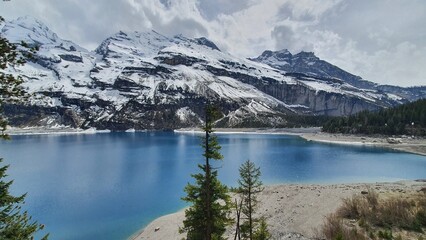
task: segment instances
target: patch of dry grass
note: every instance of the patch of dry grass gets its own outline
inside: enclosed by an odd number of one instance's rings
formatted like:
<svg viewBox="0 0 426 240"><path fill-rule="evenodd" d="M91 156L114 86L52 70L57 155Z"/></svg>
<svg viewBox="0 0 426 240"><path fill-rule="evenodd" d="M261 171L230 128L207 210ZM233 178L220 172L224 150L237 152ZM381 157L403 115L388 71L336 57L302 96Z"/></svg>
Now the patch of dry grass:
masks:
<svg viewBox="0 0 426 240"><path fill-rule="evenodd" d="M397 232L408 232L409 236L411 231L417 236L424 238L424 231L426 227L426 194L414 194L391 196L380 196L374 191L369 189L367 194L355 195L349 198L343 199L343 203L336 213L327 217L320 231L322 237L333 240L338 239L346 240L359 239L403 239L400 234L392 234L392 231Z"/></svg>
<svg viewBox="0 0 426 240"><path fill-rule="evenodd" d="M359 229L354 226L350 227L343 219L336 214L332 214L328 216L327 215L325 222L322 227L321 231L323 235L326 239L341 240L366 240L369 238L366 238L364 233L359 231Z"/></svg>

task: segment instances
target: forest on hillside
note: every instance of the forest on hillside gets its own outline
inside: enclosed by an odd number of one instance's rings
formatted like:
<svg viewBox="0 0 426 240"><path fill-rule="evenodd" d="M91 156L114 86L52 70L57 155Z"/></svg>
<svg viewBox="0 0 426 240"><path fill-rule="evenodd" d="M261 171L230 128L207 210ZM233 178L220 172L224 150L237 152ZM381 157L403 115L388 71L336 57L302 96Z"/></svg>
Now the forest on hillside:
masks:
<svg viewBox="0 0 426 240"><path fill-rule="evenodd" d="M363 111L351 116L343 117L339 117L331 119L324 124L322 129L324 132L335 133L366 134L400 135L405 135L426 136L426 99L422 99L417 101L401 105L393 108L385 109L375 112Z"/></svg>

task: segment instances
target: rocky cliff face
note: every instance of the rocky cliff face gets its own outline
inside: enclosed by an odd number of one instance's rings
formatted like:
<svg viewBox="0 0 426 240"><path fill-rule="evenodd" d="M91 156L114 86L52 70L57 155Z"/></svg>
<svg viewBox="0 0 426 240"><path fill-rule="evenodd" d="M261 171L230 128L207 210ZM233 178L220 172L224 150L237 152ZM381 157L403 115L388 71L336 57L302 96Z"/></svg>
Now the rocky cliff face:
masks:
<svg viewBox="0 0 426 240"><path fill-rule="evenodd" d="M251 59L251 60L269 65L270 66L285 71L287 75L300 76L302 75L322 79L328 79L335 82L346 83L361 90L365 90L385 94L391 99L404 102L409 101L414 101L426 97L425 87L417 87L405 88L396 86L380 85L363 79L343 70L338 67L318 58L313 52L301 52L294 55L285 49L280 51L275 51L265 50L260 56Z"/></svg>
<svg viewBox="0 0 426 240"><path fill-rule="evenodd" d="M238 58L220 50L214 43L205 38L189 39L182 36L166 37L154 31L146 32L120 32L103 41L95 51L91 52L69 41L61 39L40 22L31 18L21 18L3 25L0 33L14 43L24 41L31 45L39 46L40 50L32 61L23 66L6 70L12 74L21 75L25 81L23 85L30 96L28 101L19 105L6 104L5 111L11 123L20 126L51 126L64 125L83 128L95 127L99 129L124 130L132 128L137 129L173 129L182 127L199 126L204 119L203 108L207 102L218 105L224 117L218 121L219 125L228 127L237 126L251 126L282 127L288 124L287 116L296 114L347 115L363 110L373 110L394 105L405 100L381 91L357 87L332 75L308 74L299 68L294 71L245 59ZM302 53L298 58L292 57L291 62L305 61ZM282 59L290 62L289 53L283 53ZM315 58L312 54L308 54L308 58Z"/></svg>

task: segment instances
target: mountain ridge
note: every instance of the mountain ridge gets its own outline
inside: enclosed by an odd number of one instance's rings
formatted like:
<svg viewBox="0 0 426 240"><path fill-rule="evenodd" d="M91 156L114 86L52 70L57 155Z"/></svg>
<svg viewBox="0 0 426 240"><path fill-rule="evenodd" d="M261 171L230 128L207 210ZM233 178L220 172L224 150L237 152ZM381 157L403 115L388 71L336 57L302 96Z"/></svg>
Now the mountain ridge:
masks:
<svg viewBox="0 0 426 240"><path fill-rule="evenodd" d="M362 88L371 89L378 85L377 83L370 82L348 72L317 57L315 53L302 51L293 55L286 49L275 51L266 50L259 56L255 58L251 58L251 60L264 63L279 69L290 73L297 72L303 72L310 76L333 78L340 79L344 79L348 83L356 87Z"/></svg>
<svg viewBox="0 0 426 240"><path fill-rule="evenodd" d="M106 39L93 51L89 51L71 42L60 38L37 20L22 17L19 22L7 22L1 29L1 34L7 38L19 42L26 39L41 47L33 60L24 66L13 69L8 69L9 73L24 76L24 89L32 95L27 103L19 105L5 105L5 111L11 123L20 126L45 125L49 126L62 125L84 128L95 127L99 129L124 130L129 128L140 129L168 129L196 126L203 122L203 105L208 101L220 106L223 118L217 122L226 127L251 125L255 126L276 127L289 125L286 116L293 115L326 115L335 116L352 114L364 110L376 110L409 101L401 97L392 97L383 90L357 88L344 81L326 75L317 76L304 72L288 72L273 67L261 62L235 57L228 53L222 51L211 41L206 38L189 39L183 36L168 37L154 31L142 32L119 32ZM36 36L57 36L54 38L37 38L35 42L31 36L40 33ZM316 55L304 53L296 57L302 58L306 55L311 58Z"/></svg>

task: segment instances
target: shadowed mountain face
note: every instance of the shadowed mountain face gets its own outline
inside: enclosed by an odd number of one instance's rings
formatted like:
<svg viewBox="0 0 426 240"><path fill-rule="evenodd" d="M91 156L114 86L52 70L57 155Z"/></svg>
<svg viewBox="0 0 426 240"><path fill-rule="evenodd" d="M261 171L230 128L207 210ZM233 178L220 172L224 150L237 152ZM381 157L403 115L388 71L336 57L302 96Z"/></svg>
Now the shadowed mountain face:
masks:
<svg viewBox="0 0 426 240"><path fill-rule="evenodd" d="M250 60L239 58L222 51L212 42L205 38L190 39L182 36L166 37L154 31L144 32L120 32L104 40L95 51L89 51L69 41L61 39L40 21L27 17L5 23L0 29L1 35L16 43L24 41L30 45L37 45L40 49L33 60L24 66L8 69L7 72L21 75L24 80L23 86L31 96L27 102L19 105L5 104L5 111L11 123L20 126L65 126L118 130L133 129L173 129L183 127L199 126L203 120L203 108L207 102L218 105L223 115L218 124L228 127L246 126L281 127L289 125L288 116L301 114L338 116L351 114L364 110L374 110L412 100L408 92L398 96L398 91L388 89L363 80L319 59L312 53L303 52L293 55L287 51L274 52L266 51L258 58Z"/></svg>

